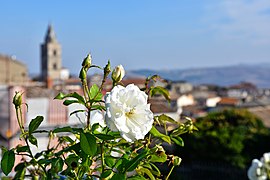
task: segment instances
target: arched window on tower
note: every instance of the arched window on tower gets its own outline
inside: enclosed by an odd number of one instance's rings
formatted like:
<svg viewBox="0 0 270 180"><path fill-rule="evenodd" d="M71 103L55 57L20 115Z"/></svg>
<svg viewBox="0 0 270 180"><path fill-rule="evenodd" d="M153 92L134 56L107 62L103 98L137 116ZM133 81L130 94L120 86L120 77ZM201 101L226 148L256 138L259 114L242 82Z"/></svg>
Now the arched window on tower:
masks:
<svg viewBox="0 0 270 180"><path fill-rule="evenodd" d="M57 64L55 62L53 65L53 69L56 70L57 70Z"/></svg>
<svg viewBox="0 0 270 180"><path fill-rule="evenodd" d="M57 50L53 50L53 55L56 56L57 56Z"/></svg>

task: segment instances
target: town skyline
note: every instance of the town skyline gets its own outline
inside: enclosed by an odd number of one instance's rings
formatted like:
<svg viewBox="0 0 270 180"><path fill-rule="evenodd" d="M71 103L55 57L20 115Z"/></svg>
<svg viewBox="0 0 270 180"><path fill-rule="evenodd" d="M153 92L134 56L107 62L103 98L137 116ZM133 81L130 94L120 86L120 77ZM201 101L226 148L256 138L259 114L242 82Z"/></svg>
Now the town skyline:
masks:
<svg viewBox="0 0 270 180"><path fill-rule="evenodd" d="M262 0L256 1L252 0L228 1L221 1L217 2L210 0L202 2L191 1L187 2L170 1L172 2L152 1L146 2L142 1L130 2L121 1L111 2L86 2L82 1L78 3L49 1L38 3L33 1L23 2L2 2L4 9L0 13L0 19L2 23L0 38L0 53L5 55L14 56L19 60L26 64L30 73L40 74L40 45L43 41L48 24L52 24L55 30L56 35L63 48L63 66L69 69L73 75L78 73L82 59L90 52L92 54L94 63L103 66L109 59L113 62L112 66L122 64L128 70L148 69L161 70L227 66L239 64L253 64L257 62L268 63L270 58L269 46L270 42L270 15L269 11L270 7L269 1Z"/></svg>

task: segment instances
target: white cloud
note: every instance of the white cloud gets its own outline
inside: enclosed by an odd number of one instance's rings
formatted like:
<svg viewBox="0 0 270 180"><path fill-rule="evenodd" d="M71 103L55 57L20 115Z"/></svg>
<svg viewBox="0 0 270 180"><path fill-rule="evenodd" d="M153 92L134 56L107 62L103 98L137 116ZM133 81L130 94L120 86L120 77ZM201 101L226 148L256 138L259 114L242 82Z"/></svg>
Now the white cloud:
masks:
<svg viewBox="0 0 270 180"><path fill-rule="evenodd" d="M225 38L236 39L242 40L243 39L255 44L270 44L270 0L225 0L223 1L218 1L218 3L209 5L206 8L206 15L204 19L208 26L210 26L211 30L215 30L218 34Z"/></svg>

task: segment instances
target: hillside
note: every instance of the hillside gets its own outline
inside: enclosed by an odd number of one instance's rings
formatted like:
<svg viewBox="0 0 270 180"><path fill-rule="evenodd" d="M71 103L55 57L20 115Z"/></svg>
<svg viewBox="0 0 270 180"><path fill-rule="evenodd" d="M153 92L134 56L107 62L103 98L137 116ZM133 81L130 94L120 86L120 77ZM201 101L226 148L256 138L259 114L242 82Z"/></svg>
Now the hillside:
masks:
<svg viewBox="0 0 270 180"><path fill-rule="evenodd" d="M264 63L265 64L245 65L238 65L222 67L200 68L187 69L171 70L135 70L130 72L131 74L141 76L147 76L157 74L161 76L166 79L176 81L181 80L190 82L194 84L216 84L222 86L226 86L236 84L242 81L250 82L256 85L261 88L270 88L270 64Z"/></svg>

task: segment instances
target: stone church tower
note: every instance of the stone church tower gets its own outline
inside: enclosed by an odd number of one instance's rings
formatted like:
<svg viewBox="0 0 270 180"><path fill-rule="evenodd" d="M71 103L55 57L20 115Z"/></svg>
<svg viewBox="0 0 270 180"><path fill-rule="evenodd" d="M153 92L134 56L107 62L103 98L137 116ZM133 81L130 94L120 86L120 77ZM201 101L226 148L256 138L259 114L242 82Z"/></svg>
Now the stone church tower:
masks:
<svg viewBox="0 0 270 180"><path fill-rule="evenodd" d="M41 80L48 83L49 81L54 83L60 79L62 67L62 57L61 46L57 41L53 28L50 24L46 33L44 42L41 46Z"/></svg>

